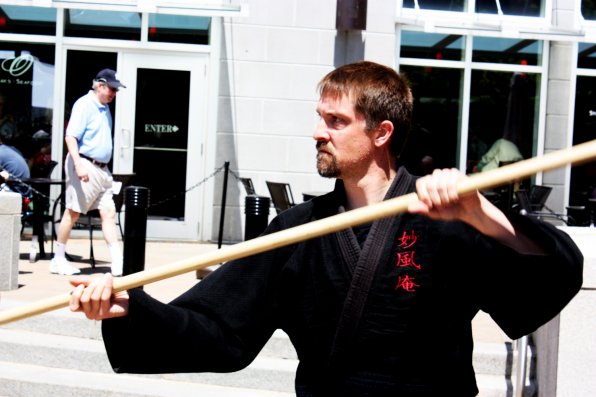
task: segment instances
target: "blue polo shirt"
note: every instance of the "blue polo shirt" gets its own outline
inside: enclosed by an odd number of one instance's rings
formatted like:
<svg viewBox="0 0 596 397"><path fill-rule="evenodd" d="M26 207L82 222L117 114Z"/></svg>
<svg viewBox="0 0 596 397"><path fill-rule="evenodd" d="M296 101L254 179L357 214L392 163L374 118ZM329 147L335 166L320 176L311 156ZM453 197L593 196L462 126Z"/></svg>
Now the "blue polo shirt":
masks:
<svg viewBox="0 0 596 397"><path fill-rule="evenodd" d="M104 163L109 162L112 155L112 117L109 107L100 103L91 89L87 94L77 100L72 109L71 116L66 131L66 135L75 137L78 141L79 153Z"/></svg>

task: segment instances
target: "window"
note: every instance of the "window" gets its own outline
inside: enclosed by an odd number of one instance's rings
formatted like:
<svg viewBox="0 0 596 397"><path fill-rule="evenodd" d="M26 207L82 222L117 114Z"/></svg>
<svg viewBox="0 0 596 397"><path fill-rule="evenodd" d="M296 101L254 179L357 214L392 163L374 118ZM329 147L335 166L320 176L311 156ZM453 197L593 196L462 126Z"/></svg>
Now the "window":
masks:
<svg viewBox="0 0 596 397"><path fill-rule="evenodd" d="M54 72L54 46L25 43L10 43L2 42L0 46L0 128L3 142L17 148L27 160L33 161L43 149L43 159L49 161L49 141L52 131Z"/></svg>
<svg viewBox="0 0 596 397"><path fill-rule="evenodd" d="M51 8L16 6L4 5L0 7L0 33L7 33L32 34L41 35L56 35L56 10Z"/></svg>
<svg viewBox="0 0 596 397"><path fill-rule="evenodd" d="M465 36L403 30L401 36L400 69L410 81L415 99L412 134L407 152L404 156L404 163L413 173L425 173L429 171L426 167L432 158L432 168L457 167L469 173L480 171L479 163L494 143L505 145L518 152L517 160L533 156L536 150L535 143L538 135L539 93L541 75L535 68L542 65L542 45L541 41L479 36ZM464 51L468 42L473 51Z"/></svg>
<svg viewBox="0 0 596 397"><path fill-rule="evenodd" d="M70 9L65 11L66 15L65 20L65 36L80 37L129 40L140 41L141 29L141 14L133 12L124 12Z"/></svg>
<svg viewBox="0 0 596 397"><path fill-rule="evenodd" d="M596 69L596 43L578 43L578 62L577 67L580 68L592 69Z"/></svg>
<svg viewBox="0 0 596 397"><path fill-rule="evenodd" d="M541 0L528 0L524 1L514 0L476 0L476 13L484 13L497 14L501 11L503 15L521 16L538 17L543 16L543 9L544 5Z"/></svg>
<svg viewBox="0 0 596 397"><path fill-rule="evenodd" d="M497 63L510 64L533 65L540 65L542 62L542 42L535 40L525 40L504 38L488 37L474 37L473 42L473 62Z"/></svg>
<svg viewBox="0 0 596 397"><path fill-rule="evenodd" d="M404 66L399 69L410 82L414 96L414 111L412 123L412 128L405 152L402 156L402 162L410 172L420 175L425 174L436 168L457 167L457 150L460 121L461 101L462 70L445 68Z"/></svg>
<svg viewBox="0 0 596 397"><path fill-rule="evenodd" d="M434 10L449 11L464 11L465 1L463 0L403 0L403 8L414 8L417 6L422 9Z"/></svg>
<svg viewBox="0 0 596 397"><path fill-rule="evenodd" d="M499 72L476 70L472 72L472 80L470 97L469 126L467 150L467 173L475 172L497 168L500 162L518 161L532 157L533 153L533 143L537 128L535 117L535 110L537 103L537 97L536 88L538 84L538 78L535 74ZM490 155L497 147L506 148L506 157L494 157Z"/></svg>
<svg viewBox="0 0 596 397"><path fill-rule="evenodd" d="M596 20L596 0L582 0L581 3L581 12L583 17L587 20Z"/></svg>
<svg viewBox="0 0 596 397"><path fill-rule="evenodd" d="M180 15L156 14L149 14L149 41L194 44L209 44L209 31L211 18L207 17L186 16Z"/></svg>
<svg viewBox="0 0 596 397"><path fill-rule="evenodd" d="M464 51L464 41L462 36L458 35L437 34L414 31L403 30L401 33L401 56L405 58L440 59L445 60L462 60Z"/></svg>
<svg viewBox="0 0 596 397"><path fill-rule="evenodd" d="M575 102L573 136L573 146L596 139L596 43L578 43L578 66L575 95ZM581 211L575 211L575 223L579 226L590 225L589 208L589 199L596 199L596 162L590 162L571 167L570 193L569 200L570 206L588 209Z"/></svg>
<svg viewBox="0 0 596 397"><path fill-rule="evenodd" d="M452 11L460 12L467 11L471 4L475 3L475 13L499 14L515 16L527 16L536 17L543 16L544 4L544 0L528 0L524 1L514 0L477 0L474 2L462 0L403 0L403 8L419 8L425 10Z"/></svg>

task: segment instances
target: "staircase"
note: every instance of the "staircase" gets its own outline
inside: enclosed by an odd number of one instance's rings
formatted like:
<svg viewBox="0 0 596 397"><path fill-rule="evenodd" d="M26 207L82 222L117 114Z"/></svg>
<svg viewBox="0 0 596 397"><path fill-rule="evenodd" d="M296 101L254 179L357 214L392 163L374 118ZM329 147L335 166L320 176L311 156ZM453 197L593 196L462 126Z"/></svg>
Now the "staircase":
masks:
<svg viewBox="0 0 596 397"><path fill-rule="evenodd" d="M220 374L209 373L195 374L131 375L114 373L109 365L101 339L100 323L86 320L83 316L64 309L0 327L0 397L44 397L51 396L70 397L100 397L115 396L130 397L153 396L207 396L278 397L294 395L294 376L297 364L296 355L286 334L282 332L276 332L259 356L249 367L236 373ZM475 345L474 365L481 397L514 397L513 390L515 383L516 355L510 342L481 341ZM524 396L531 396L535 388L533 383L528 383ZM20 303L3 300L2 307L7 308ZM529 368L534 369L534 357L529 349Z"/></svg>

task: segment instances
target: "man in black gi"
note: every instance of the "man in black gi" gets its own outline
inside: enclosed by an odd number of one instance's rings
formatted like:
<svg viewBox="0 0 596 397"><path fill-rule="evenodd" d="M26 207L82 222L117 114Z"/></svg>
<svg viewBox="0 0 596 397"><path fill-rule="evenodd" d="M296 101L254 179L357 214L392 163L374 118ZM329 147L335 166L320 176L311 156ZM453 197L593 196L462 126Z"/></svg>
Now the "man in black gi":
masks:
<svg viewBox="0 0 596 397"><path fill-rule="evenodd" d="M334 69L319 83L320 99L316 109L320 117L315 133L318 172L323 176L337 179L334 191L301 204L278 215L266 229L268 234L417 190L419 201L411 205L408 213L230 262L167 305L158 301L139 289L112 294L112 276L95 279L74 277L71 310L84 312L89 319L102 319L103 338L111 364L116 372L150 373L171 372L234 372L248 366L277 328L287 332L300 359L295 382L297 396L473 396L478 393L472 363L471 320L480 309L488 313L512 339L530 333L556 315L578 291L582 282L583 257L568 236L551 225L520 216L506 216L477 192L460 198L455 187L464 176L456 170L440 170L418 179L397 164L407 134L412 113L412 95L406 81L392 69L370 62L359 62Z"/></svg>

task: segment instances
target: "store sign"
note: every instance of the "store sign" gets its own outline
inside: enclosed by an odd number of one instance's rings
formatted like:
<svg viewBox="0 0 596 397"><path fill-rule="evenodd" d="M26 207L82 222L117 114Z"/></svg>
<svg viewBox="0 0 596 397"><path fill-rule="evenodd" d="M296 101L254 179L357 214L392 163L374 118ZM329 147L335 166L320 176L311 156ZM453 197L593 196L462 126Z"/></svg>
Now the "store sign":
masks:
<svg viewBox="0 0 596 397"><path fill-rule="evenodd" d="M11 76L16 77L21 76L29 71L33 66L35 61L35 57L30 54L25 54L15 58L4 59L1 64L2 71L8 72Z"/></svg>
<svg viewBox="0 0 596 397"><path fill-rule="evenodd" d="M158 137L162 135L163 134L170 134L175 133L179 131L179 127L175 125L165 124L145 124L144 127L144 132L153 134L157 136Z"/></svg>

